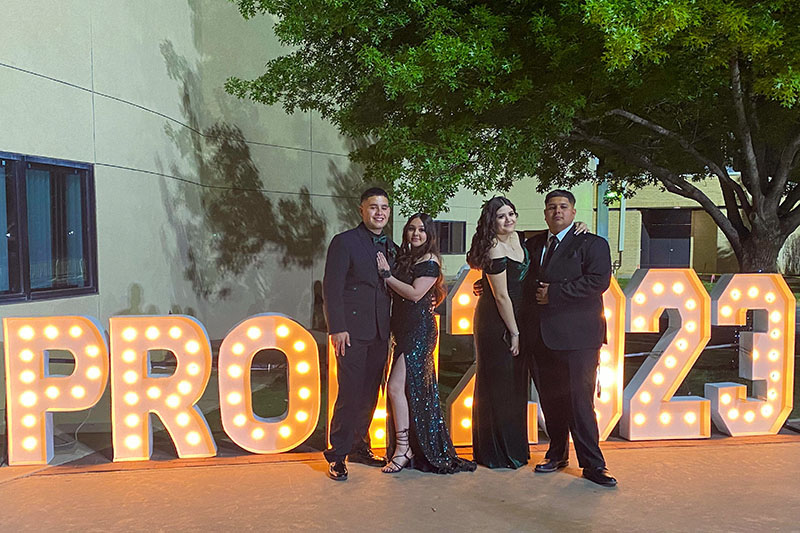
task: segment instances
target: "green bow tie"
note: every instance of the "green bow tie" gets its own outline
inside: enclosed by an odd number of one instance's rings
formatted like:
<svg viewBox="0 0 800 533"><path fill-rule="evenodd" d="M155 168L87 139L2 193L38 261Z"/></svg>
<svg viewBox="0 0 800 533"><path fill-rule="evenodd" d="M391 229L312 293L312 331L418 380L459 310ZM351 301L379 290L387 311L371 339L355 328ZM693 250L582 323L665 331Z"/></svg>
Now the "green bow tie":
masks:
<svg viewBox="0 0 800 533"><path fill-rule="evenodd" d="M387 237L384 233L379 236L372 235L372 240L374 244L386 245L387 243Z"/></svg>

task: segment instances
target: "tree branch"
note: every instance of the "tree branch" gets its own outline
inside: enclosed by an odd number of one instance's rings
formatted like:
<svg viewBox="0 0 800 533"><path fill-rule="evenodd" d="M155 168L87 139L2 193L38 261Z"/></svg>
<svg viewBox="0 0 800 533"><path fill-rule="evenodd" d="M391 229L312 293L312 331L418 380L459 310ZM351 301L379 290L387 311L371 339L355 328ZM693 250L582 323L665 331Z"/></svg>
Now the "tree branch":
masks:
<svg viewBox="0 0 800 533"><path fill-rule="evenodd" d="M758 139L761 138L761 129L760 122L757 111L757 100L751 92L749 100L750 107L752 111L750 117L752 125L752 133L754 137Z"/></svg>
<svg viewBox="0 0 800 533"><path fill-rule="evenodd" d="M777 206L783 194L791 172L795 164L795 160L800 147L800 134L798 134L792 140L782 151L780 161L766 198L768 203Z"/></svg>
<svg viewBox="0 0 800 533"><path fill-rule="evenodd" d="M718 182L725 204L728 218L737 230L740 235L745 234L749 231L742 218L736 199L736 194L733 190L740 191L743 195L745 194L741 187L735 181L728 177L727 180L720 179ZM750 204L745 204L743 208L748 217L751 212Z"/></svg>
<svg viewBox="0 0 800 533"><path fill-rule="evenodd" d="M746 215L750 216L751 206L747 194L742 187L731 178L726 169L702 154L689 142L680 135L660 125L640 116L622 109L613 109L606 115L615 115L645 127L660 135L673 140L679 144L683 149L715 174L719 179L729 218L733 224L742 229L745 229L735 198L731 195L735 193Z"/></svg>
<svg viewBox="0 0 800 533"><path fill-rule="evenodd" d="M696 187L668 169L658 165L645 155L631 150L629 146L624 146L602 137L590 135L576 128L576 133L571 134L568 139L579 142L587 143L610 150L623 159L649 172L661 182L668 191L686 198L696 201L712 218L728 239L737 257L741 255L741 236L734 224L728 219L719 207L715 205L711 199Z"/></svg>
<svg viewBox="0 0 800 533"><path fill-rule="evenodd" d="M671 139L675 141L687 152L721 178L723 174L727 177L727 173L712 160L701 154L686 140L680 135L666 128L647 119L623 109L613 109L606 114L618 116L645 127L663 136Z"/></svg>
<svg viewBox="0 0 800 533"><path fill-rule="evenodd" d="M734 105L736 112L738 126L746 167L742 173L742 180L745 186L750 192L753 199L753 205L756 210L760 210L763 197L763 193L759 185L760 181L758 167L750 128L745 109L738 56L733 56L730 60L731 81Z"/></svg>
<svg viewBox="0 0 800 533"><path fill-rule="evenodd" d="M781 232L787 237L795 231L800 225L800 206L790 211L786 216L781 218Z"/></svg>

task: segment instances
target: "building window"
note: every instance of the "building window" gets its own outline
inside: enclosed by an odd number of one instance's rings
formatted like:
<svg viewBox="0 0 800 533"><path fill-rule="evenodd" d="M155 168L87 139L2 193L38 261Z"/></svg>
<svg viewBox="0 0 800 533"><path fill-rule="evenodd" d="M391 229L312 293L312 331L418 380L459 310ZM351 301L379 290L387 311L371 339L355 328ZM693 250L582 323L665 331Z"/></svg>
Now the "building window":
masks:
<svg viewBox="0 0 800 533"><path fill-rule="evenodd" d="M464 254L466 250L465 247L465 236L466 222L460 221L435 221L436 227L439 235L440 251L442 255L451 254Z"/></svg>
<svg viewBox="0 0 800 533"><path fill-rule="evenodd" d="M4 302L62 297L97 292L96 245L93 174L91 165L0 152L0 281L0 301Z"/></svg>

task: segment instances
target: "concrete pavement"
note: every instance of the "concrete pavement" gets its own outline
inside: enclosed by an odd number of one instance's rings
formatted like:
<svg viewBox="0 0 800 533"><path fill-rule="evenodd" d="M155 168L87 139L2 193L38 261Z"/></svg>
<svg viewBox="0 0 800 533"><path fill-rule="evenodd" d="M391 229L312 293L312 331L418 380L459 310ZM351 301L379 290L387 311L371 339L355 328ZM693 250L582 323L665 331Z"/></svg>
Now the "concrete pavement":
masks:
<svg viewBox="0 0 800 533"><path fill-rule="evenodd" d="M325 464L320 453L185 460L131 464L104 464L86 467L5 467L0 470L0 530L5 531L209 531L233 530L422 531L731 531L800 530L800 435L790 434L767 437L734 439L724 438L696 442L642 443L609 442L602 445L610 468L621 483L616 489L601 488L581 478L576 465L554 474L534 474L531 466L516 471L479 469L475 472L444 476L408 471L392 476L362 465L350 465L350 480L336 483L324 477ZM545 447L532 446L533 461L542 458Z"/></svg>

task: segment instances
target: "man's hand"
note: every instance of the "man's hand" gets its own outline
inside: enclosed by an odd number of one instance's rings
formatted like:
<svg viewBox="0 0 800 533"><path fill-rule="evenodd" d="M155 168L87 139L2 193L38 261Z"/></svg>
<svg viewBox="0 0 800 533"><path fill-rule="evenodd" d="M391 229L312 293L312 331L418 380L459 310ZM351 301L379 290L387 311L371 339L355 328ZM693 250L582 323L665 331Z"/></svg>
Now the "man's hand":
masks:
<svg viewBox="0 0 800 533"><path fill-rule="evenodd" d="M336 356L339 357L339 356L344 357L345 355L345 347L350 345L350 341L349 332L345 331L343 332L335 333L330 335L330 339L335 351Z"/></svg>
<svg viewBox="0 0 800 533"><path fill-rule="evenodd" d="M481 296L483 292L483 286L482 279L477 279L473 284L473 295L477 297Z"/></svg>
<svg viewBox="0 0 800 533"><path fill-rule="evenodd" d="M536 298L537 304L548 304L549 302L548 291L549 283L539 282L539 287L536 292Z"/></svg>

